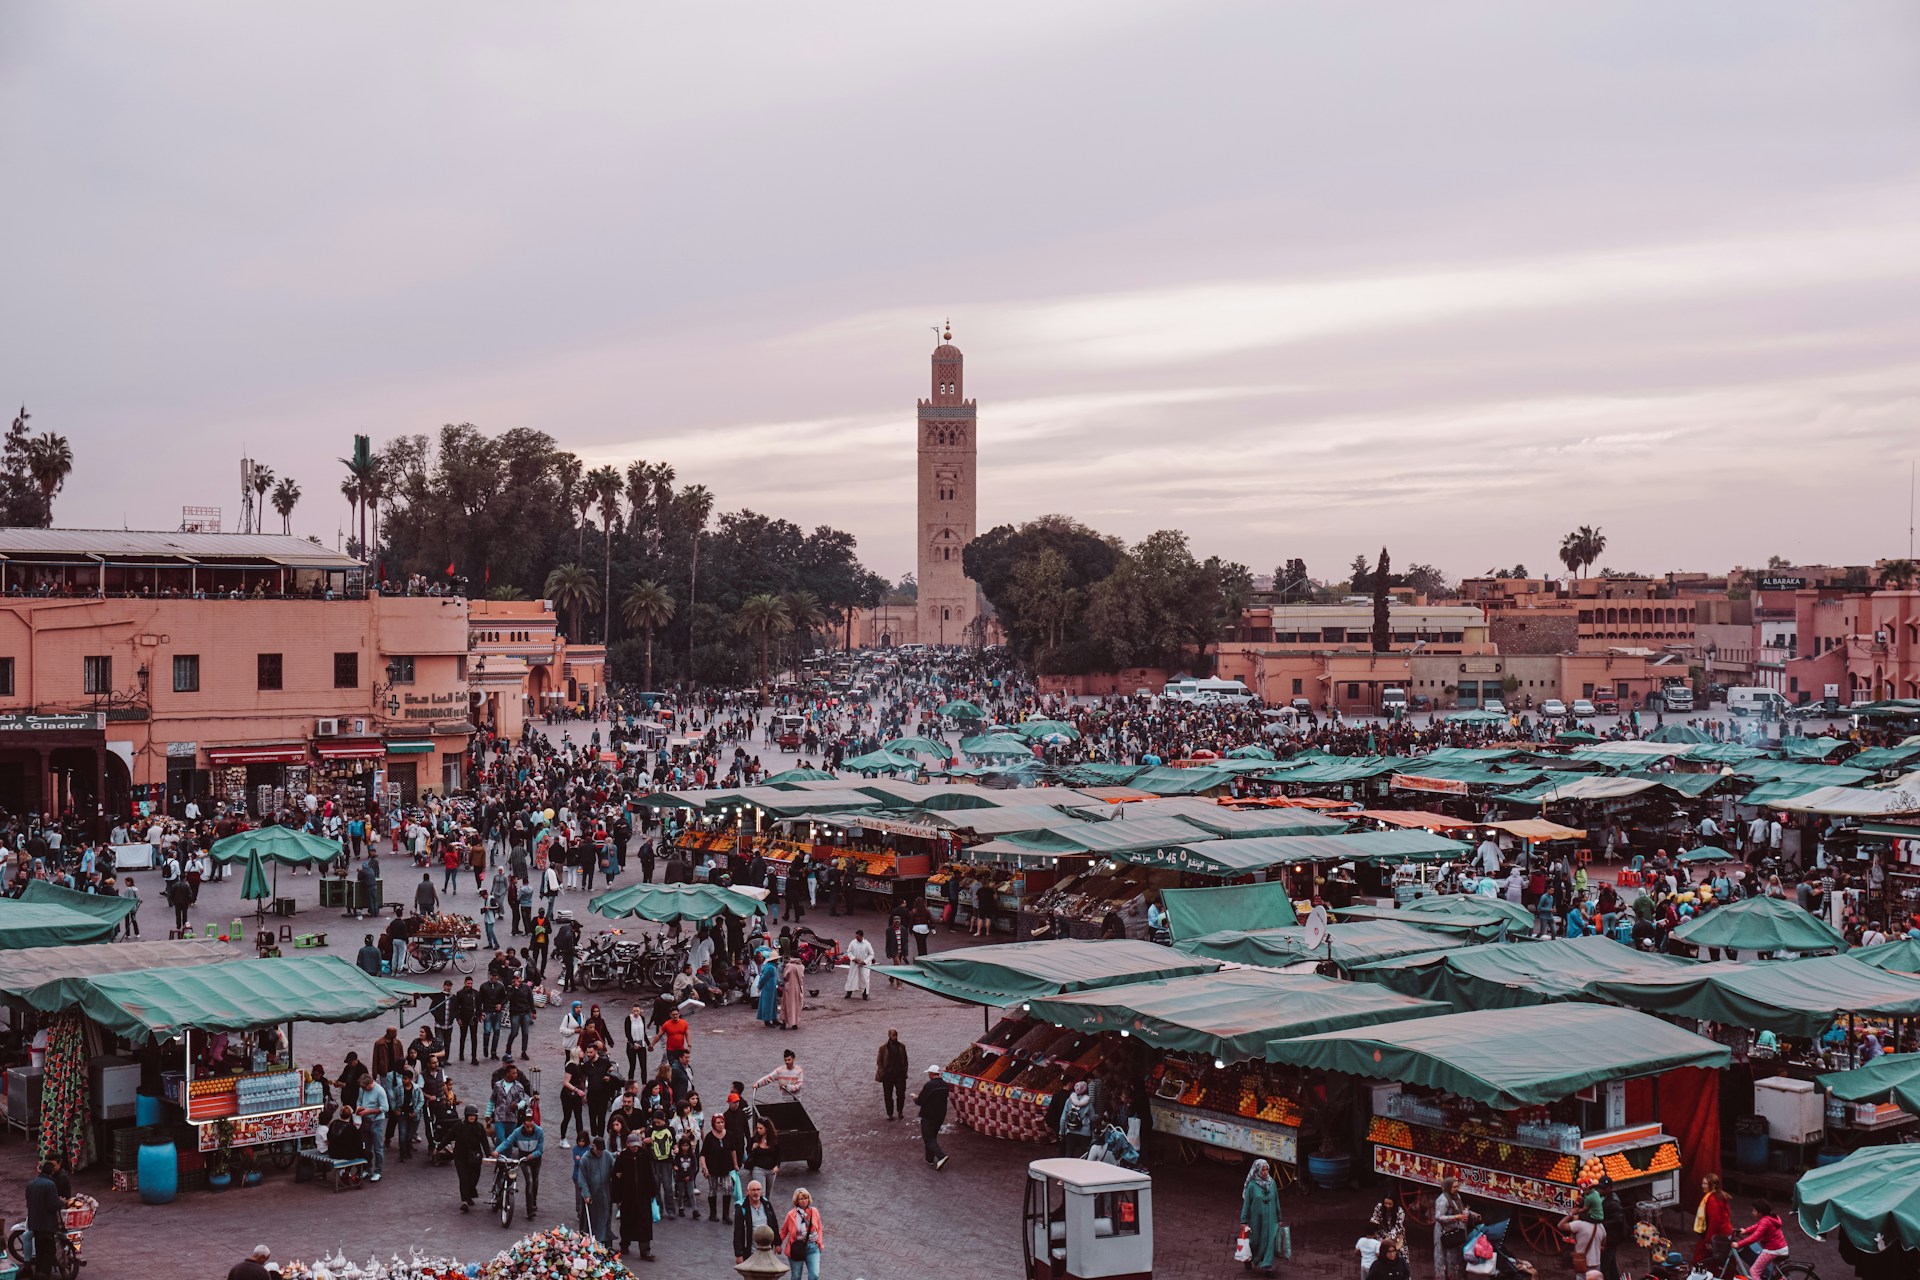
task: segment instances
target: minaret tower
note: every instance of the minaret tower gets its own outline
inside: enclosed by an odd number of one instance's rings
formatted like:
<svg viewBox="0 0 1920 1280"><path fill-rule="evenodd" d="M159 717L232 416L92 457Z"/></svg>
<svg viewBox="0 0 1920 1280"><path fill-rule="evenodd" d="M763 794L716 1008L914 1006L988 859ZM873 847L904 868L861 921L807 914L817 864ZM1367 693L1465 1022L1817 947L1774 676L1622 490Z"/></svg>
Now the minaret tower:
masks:
<svg viewBox="0 0 1920 1280"><path fill-rule="evenodd" d="M931 358L932 395L917 402L918 448L918 641L931 645L959 645L979 642L973 626L980 614L977 587L963 572L962 551L976 533L976 404L963 396L963 355L953 344L949 321Z"/></svg>

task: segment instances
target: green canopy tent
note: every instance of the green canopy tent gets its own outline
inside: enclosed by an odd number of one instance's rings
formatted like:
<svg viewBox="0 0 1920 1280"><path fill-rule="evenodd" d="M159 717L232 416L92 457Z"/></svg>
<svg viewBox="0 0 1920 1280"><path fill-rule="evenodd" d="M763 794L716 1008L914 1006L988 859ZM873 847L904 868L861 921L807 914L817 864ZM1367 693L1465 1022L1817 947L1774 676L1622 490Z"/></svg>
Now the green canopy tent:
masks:
<svg viewBox="0 0 1920 1280"><path fill-rule="evenodd" d="M264 865L260 854L256 851L250 851L245 860L240 895L243 900L255 901L259 904L256 909L256 918L263 914L265 901L275 892L268 884Z"/></svg>
<svg viewBox="0 0 1920 1280"><path fill-rule="evenodd" d="M1215 972L1222 966L1218 960L1197 958L1148 942L1132 940L1081 941L1065 939L964 948L920 957L912 966L877 966L877 972L958 1002L1000 1008L1038 998L1123 984Z"/></svg>
<svg viewBox="0 0 1920 1280"><path fill-rule="evenodd" d="M1223 791L1231 785L1235 776L1235 770L1203 767L1188 768L1161 766L1150 769L1133 777L1126 785L1162 797L1198 796Z"/></svg>
<svg viewBox="0 0 1920 1280"><path fill-rule="evenodd" d="M1712 743L1695 746L1687 752L1685 759L1691 762L1698 762L1722 764L1739 764L1762 756L1766 753L1759 748L1737 743Z"/></svg>
<svg viewBox="0 0 1920 1280"><path fill-rule="evenodd" d="M1733 855L1718 847L1703 844L1680 855L1677 860L1682 864L1691 866L1739 860L1737 855Z"/></svg>
<svg viewBox="0 0 1920 1280"><path fill-rule="evenodd" d="M1920 1053L1884 1054L1866 1066L1815 1076L1816 1083L1831 1095L1844 1101L1859 1102L1892 1103L1913 1114L1920 1114Z"/></svg>
<svg viewBox="0 0 1920 1280"><path fill-rule="evenodd" d="M1227 758L1234 759L1253 759L1271 761L1278 759L1276 754L1268 748L1257 744L1247 744L1233 749L1227 752ZM1920 755L1920 750L1915 752Z"/></svg>
<svg viewBox="0 0 1920 1280"><path fill-rule="evenodd" d="M1012 731L1017 735L1030 741L1041 741L1059 738L1076 742L1081 736L1078 730L1067 722L1050 719L1034 719L1019 722L1012 727Z"/></svg>
<svg viewBox="0 0 1920 1280"><path fill-rule="evenodd" d="M1894 769L1920 758L1920 744L1866 748L1848 758L1847 767L1872 770Z"/></svg>
<svg viewBox="0 0 1920 1280"><path fill-rule="evenodd" d="M1306 944L1306 928L1299 926L1254 930L1226 930L1175 942L1175 951L1235 963L1275 968L1329 960L1343 970L1394 957L1445 950L1459 946L1459 940L1393 920L1329 924L1324 942L1310 950Z"/></svg>
<svg viewBox="0 0 1920 1280"><path fill-rule="evenodd" d="M1007 733L977 735L963 739L959 745L960 751L978 757L1031 757L1033 749L1031 744L1014 735Z"/></svg>
<svg viewBox="0 0 1920 1280"><path fill-rule="evenodd" d="M211 847L210 858L221 863L245 860L250 852L257 851L264 860L292 866L322 866L339 858L342 851L341 843L284 826L272 826L237 833L216 841Z"/></svg>
<svg viewBox="0 0 1920 1280"><path fill-rule="evenodd" d="M1416 758L1412 763L1417 766L1468 764L1488 764L1511 758L1521 754L1518 749L1502 747L1487 747L1483 748L1446 746L1437 748Z"/></svg>
<svg viewBox="0 0 1920 1280"><path fill-rule="evenodd" d="M942 760L952 759L954 751L944 743L920 736L909 736L882 743L882 749L898 754L921 754L935 757Z"/></svg>
<svg viewBox="0 0 1920 1280"><path fill-rule="evenodd" d="M1344 833L1349 825L1344 819L1325 816L1303 808L1267 808L1236 809L1199 797L1176 797L1118 807L1123 819L1132 816L1176 817L1206 833L1230 839Z"/></svg>
<svg viewBox="0 0 1920 1280"><path fill-rule="evenodd" d="M1473 725L1489 725L1509 723L1509 717L1505 714L1479 709L1450 712L1445 718L1449 722Z"/></svg>
<svg viewBox="0 0 1920 1280"><path fill-rule="evenodd" d="M1756 953L1845 951L1848 945L1842 936L1825 921L1794 904L1766 895L1718 907L1673 930L1672 938L1697 947Z"/></svg>
<svg viewBox="0 0 1920 1280"><path fill-rule="evenodd" d="M1695 964L1670 973L1611 978L1593 983L1589 989L1599 999L1652 1013L1694 1018L1783 1035L1812 1038L1825 1034L1840 1014L1854 1013L1902 1017L1920 1016L1920 978L1875 969L1845 956L1825 956L1775 963L1719 962Z"/></svg>
<svg viewBox="0 0 1920 1280"><path fill-rule="evenodd" d="M671 792L652 792L637 798L630 803L634 809L662 810L677 809L699 812L704 806L704 800L696 801ZM786 776L804 774L831 781L834 776L817 770L789 770L787 774L765 779L763 785L809 780L805 778Z"/></svg>
<svg viewBox="0 0 1920 1280"><path fill-rule="evenodd" d="M1862 1149L1834 1164L1813 1170L1803 1175L1794 1189L1794 1207L1802 1229L1817 1238L1837 1228L1855 1250L1872 1255L1894 1247L1920 1252L1920 1146L1905 1144Z"/></svg>
<svg viewBox="0 0 1920 1280"><path fill-rule="evenodd" d="M1369 862L1391 863L1446 860L1466 856L1471 850L1460 842L1420 830L1392 830L1324 835L1305 835L1245 838L1227 841L1221 856L1232 861L1221 864L1239 869L1216 874L1238 874L1266 865L1318 863Z"/></svg>
<svg viewBox="0 0 1920 1280"><path fill-rule="evenodd" d="M1116 786L1125 785L1133 778L1145 772L1149 766L1134 764L1123 764L1111 762L1088 762L1079 764L1062 766L1057 773L1061 781L1070 786Z"/></svg>
<svg viewBox="0 0 1920 1280"><path fill-rule="evenodd" d="M1728 1048L1637 1011L1586 1004L1559 1003L1520 1008L1472 1011L1272 1041L1265 1047L1267 1060L1440 1089L1503 1110L1554 1103L1596 1084L1657 1074L1680 1067L1723 1068L1732 1062Z"/></svg>
<svg viewBox="0 0 1920 1280"><path fill-rule="evenodd" d="M46 946L8 951L0 968L0 993L16 995L57 979L150 969L192 967L241 959L243 953L213 939L196 937L191 939Z"/></svg>
<svg viewBox="0 0 1920 1280"><path fill-rule="evenodd" d="M841 761L841 769L863 773L902 772L920 772L925 766L919 761L909 756L884 749L846 758Z"/></svg>
<svg viewBox="0 0 1920 1280"><path fill-rule="evenodd" d="M974 703L964 700L954 700L946 703L937 709L936 714L950 718L982 721L986 718L983 711Z"/></svg>
<svg viewBox="0 0 1920 1280"><path fill-rule="evenodd" d="M16 901L23 903L53 906L118 925L138 908L138 901L130 898L87 893L69 889L43 881L29 881Z"/></svg>
<svg viewBox="0 0 1920 1280"><path fill-rule="evenodd" d="M1920 974L1920 939L1902 938L1873 946L1856 948L1848 953L1849 957L1869 966L1889 971L1912 974Z"/></svg>
<svg viewBox="0 0 1920 1280"><path fill-rule="evenodd" d="M1711 735L1698 727L1678 724L1660 726L1645 737L1645 741L1667 744L1697 745L1713 743Z"/></svg>
<svg viewBox="0 0 1920 1280"><path fill-rule="evenodd" d="M1691 799L1696 799L1704 795L1725 780L1722 775L1716 772L1703 773L1685 772L1658 772L1630 770L1620 776L1649 781L1678 795Z"/></svg>
<svg viewBox="0 0 1920 1280"><path fill-rule="evenodd" d="M1781 740L1781 748L1788 759L1793 760L1818 761L1826 759L1836 751L1849 744L1844 740L1827 737L1812 738L1796 737L1787 737Z"/></svg>
<svg viewBox="0 0 1920 1280"><path fill-rule="evenodd" d="M1460 1010L1519 1007L1566 1000L1595 1001L1594 984L1608 978L1663 975L1694 967L1693 962L1637 950L1599 935L1582 938L1487 944L1389 959L1359 967L1353 975L1420 998L1445 1001Z"/></svg>
<svg viewBox="0 0 1920 1280"><path fill-rule="evenodd" d="M1338 785L1364 781L1394 772L1408 764L1407 758L1374 756L1362 757L1313 757L1297 756L1274 769L1256 775L1259 780L1279 784L1311 786Z"/></svg>
<svg viewBox="0 0 1920 1280"><path fill-rule="evenodd" d="M807 768L793 768L767 777L761 780L760 785L777 787L810 782L834 782L839 780L835 774L822 770ZM694 806L677 801L675 807L695 808ZM643 804L644 800L635 802L637 806Z"/></svg>
<svg viewBox="0 0 1920 1280"><path fill-rule="evenodd" d="M92 914L46 903L35 903L0 897L0 950L7 950L110 942L117 931L118 923Z"/></svg>
<svg viewBox="0 0 1920 1280"><path fill-rule="evenodd" d="M1238 969L1113 987L1030 1001L1031 1015L1053 1025L1090 1032L1119 1031L1163 1051L1199 1054L1223 1063L1260 1059L1269 1040L1447 1013L1448 1006L1310 974L1296 974L1264 969Z"/></svg>
<svg viewBox="0 0 1920 1280"><path fill-rule="evenodd" d="M590 900L588 909L610 919L635 918L664 923L680 921L707 922L725 913L748 919L762 908L759 899L747 893L717 885L692 883L662 884L641 883L604 893Z"/></svg>
<svg viewBox="0 0 1920 1280"><path fill-rule="evenodd" d="M1505 935L1511 939L1530 936L1534 923L1532 914L1523 907L1500 898L1477 895L1449 894L1420 898L1398 908L1362 906L1339 909L1336 914L1343 919L1395 920L1439 933L1466 935L1478 940L1491 941Z"/></svg>
<svg viewBox="0 0 1920 1280"><path fill-rule="evenodd" d="M1557 733L1552 740L1557 744L1568 744L1581 745L1597 743L1602 740L1596 735L1586 730L1568 730Z"/></svg>
<svg viewBox="0 0 1920 1280"><path fill-rule="evenodd" d="M374 978L336 956L296 956L56 978L16 995L30 1007L47 1014L75 1008L109 1032L138 1041L170 1039L188 1028L205 1032L250 1030L292 1021L335 1023L360 1021L407 1002L425 991L407 984Z"/></svg>
<svg viewBox="0 0 1920 1280"><path fill-rule="evenodd" d="M1291 926L1299 922L1292 901L1283 882L1271 881L1261 883L1161 890L1161 895L1168 917L1169 932L1174 940L1198 937L1228 929L1261 929Z"/></svg>

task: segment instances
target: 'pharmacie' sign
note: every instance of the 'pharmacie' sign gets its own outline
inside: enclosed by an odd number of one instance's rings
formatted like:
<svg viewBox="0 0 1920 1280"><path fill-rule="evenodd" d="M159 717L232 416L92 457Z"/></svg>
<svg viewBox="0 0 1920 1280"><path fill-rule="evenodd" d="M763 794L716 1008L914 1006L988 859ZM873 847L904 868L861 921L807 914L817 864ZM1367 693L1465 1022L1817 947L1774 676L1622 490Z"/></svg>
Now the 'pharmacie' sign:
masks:
<svg viewBox="0 0 1920 1280"><path fill-rule="evenodd" d="M404 696L402 718L408 720L440 720L464 716L469 697L465 691L449 693L428 695L408 694Z"/></svg>
<svg viewBox="0 0 1920 1280"><path fill-rule="evenodd" d="M58 715L39 715L23 713L0 714L0 732L11 731L91 731L104 729L105 712Z"/></svg>

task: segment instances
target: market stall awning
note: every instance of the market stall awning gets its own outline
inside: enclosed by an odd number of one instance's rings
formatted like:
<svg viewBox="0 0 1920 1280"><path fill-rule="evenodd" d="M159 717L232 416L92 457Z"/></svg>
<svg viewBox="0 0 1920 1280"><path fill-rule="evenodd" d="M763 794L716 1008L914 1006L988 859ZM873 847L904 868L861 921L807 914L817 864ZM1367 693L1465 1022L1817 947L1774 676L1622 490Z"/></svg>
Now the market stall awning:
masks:
<svg viewBox="0 0 1920 1280"><path fill-rule="evenodd" d="M1815 1076L1816 1083L1830 1094L1844 1101L1885 1103L1890 1102L1913 1114L1920 1114L1920 1053L1887 1053L1863 1067Z"/></svg>
<svg viewBox="0 0 1920 1280"><path fill-rule="evenodd" d="M1341 818L1327 817L1305 809L1269 808L1236 809L1207 799L1183 797L1142 802L1125 808L1121 817L1130 820L1137 817L1176 817L1204 832L1227 838L1277 837L1316 834L1338 834L1347 830L1349 824Z"/></svg>
<svg viewBox="0 0 1920 1280"><path fill-rule="evenodd" d="M1738 743L1711 743L1697 746L1688 751L1684 758L1690 762L1703 762L1721 764L1738 764L1761 756L1766 753L1760 748Z"/></svg>
<svg viewBox="0 0 1920 1280"><path fill-rule="evenodd" d="M1658 786L1690 799L1700 797L1724 781L1721 774L1669 771L1655 772L1631 770L1622 776L1651 782Z"/></svg>
<svg viewBox="0 0 1920 1280"><path fill-rule="evenodd" d="M1794 952L1845 951L1847 943L1831 925L1797 905L1778 898L1760 896L1717 907L1675 929L1672 936L1679 941L1703 948L1770 953L1780 951Z"/></svg>
<svg viewBox="0 0 1920 1280"><path fill-rule="evenodd" d="M1037 998L1124 984L1218 971L1221 966L1218 960L1190 956L1149 942L1130 940L1079 941L1066 939L965 948L924 956L911 966L877 966L878 972L962 1003L1001 1007Z"/></svg>
<svg viewBox="0 0 1920 1280"><path fill-rule="evenodd" d="M1882 817L1900 814L1920 813L1920 788L1897 786L1882 790L1828 785L1793 797L1769 802L1769 807L1781 810L1839 817Z"/></svg>
<svg viewBox="0 0 1920 1280"><path fill-rule="evenodd" d="M0 950L51 947L82 943L109 943L119 928L117 922L104 919L96 915L46 903L35 903L0 897Z"/></svg>
<svg viewBox="0 0 1920 1280"><path fill-rule="evenodd" d="M1372 820L1393 827L1431 831L1463 831L1477 826L1472 821L1444 814L1419 810L1374 810L1369 809L1350 812L1341 816L1356 821Z"/></svg>
<svg viewBox="0 0 1920 1280"><path fill-rule="evenodd" d="M1236 775L1236 770L1209 767L1191 768L1163 767L1150 769L1128 780L1127 785L1157 796L1195 796L1223 789L1230 785ZM1266 762L1254 762L1263 766Z"/></svg>
<svg viewBox="0 0 1920 1280"><path fill-rule="evenodd" d="M84 893L41 881L29 881L15 901L64 909L116 926L139 908L138 900L124 897Z"/></svg>
<svg viewBox="0 0 1920 1280"><path fill-rule="evenodd" d="M1310 950L1306 944L1306 928L1299 926L1254 930L1226 930L1175 942L1176 951L1228 962L1277 968L1329 959L1343 970L1399 956L1453 949L1461 944L1459 940L1403 923L1388 921L1364 921L1351 923L1335 923L1327 927L1325 942Z"/></svg>
<svg viewBox="0 0 1920 1280"><path fill-rule="evenodd" d="M1802 1229L1817 1238L1838 1228L1856 1250L1871 1254L1895 1247L1920 1251L1920 1145L1900 1144L1865 1148L1835 1163L1804 1174L1794 1188L1794 1208Z"/></svg>
<svg viewBox="0 0 1920 1280"><path fill-rule="evenodd" d="M1692 961L1639 951L1604 937L1593 936L1577 939L1548 939L1458 948L1444 952L1391 959L1359 968L1355 976L1422 998L1445 1001L1459 1010L1521 1007L1564 1000L1595 1000L1594 984L1610 977L1661 976L1695 967Z"/></svg>
<svg viewBox="0 0 1920 1280"><path fill-rule="evenodd" d="M1130 853L1127 860L1137 865L1172 869L1195 874L1222 877L1244 875L1285 864L1291 860L1292 852L1276 847L1291 838L1228 840L1203 838Z"/></svg>
<svg viewBox="0 0 1920 1280"><path fill-rule="evenodd" d="M1870 770L1802 761L1761 759L1750 761L1735 767L1736 776L1771 781L1805 783L1808 787L1849 786L1870 780L1873 776Z"/></svg>
<svg viewBox="0 0 1920 1280"><path fill-rule="evenodd" d="M1311 785L1342 784L1366 780L1396 771L1409 763L1404 757L1295 757L1306 762L1298 764L1287 763L1256 775L1262 781L1284 784Z"/></svg>
<svg viewBox="0 0 1920 1280"><path fill-rule="evenodd" d="M1146 771L1148 766L1136 764L1125 764L1110 762L1088 762L1063 766L1057 771L1061 781L1074 786L1107 786L1125 785L1134 777Z"/></svg>
<svg viewBox="0 0 1920 1280"><path fill-rule="evenodd" d="M1491 828L1502 831L1519 840L1529 843L1584 839L1587 834L1585 829L1571 828L1543 819L1521 819L1485 824Z"/></svg>
<svg viewBox="0 0 1920 1280"><path fill-rule="evenodd" d="M763 778L760 785L769 786L787 786L798 783L822 781L830 782L839 781L834 773L810 768L793 768ZM632 802L637 807L676 807L693 808L698 807L676 797L655 793Z"/></svg>
<svg viewBox="0 0 1920 1280"><path fill-rule="evenodd" d="M1471 788L1518 787L1536 779L1545 771L1537 767L1523 765L1490 765L1473 762L1446 764L1430 764L1423 760L1409 764L1393 774L1391 785L1394 790L1451 794L1466 794Z"/></svg>
<svg viewBox="0 0 1920 1280"><path fill-rule="evenodd" d="M342 851L338 842L284 826L272 826L237 833L216 841L209 854L215 862L231 862L245 859L249 852L257 850L263 859L294 866L327 863L339 857Z"/></svg>
<svg viewBox="0 0 1920 1280"><path fill-rule="evenodd" d="M16 995L57 979L150 969L191 967L241 959L244 953L214 939L195 939L45 946L8 951L0 971L0 993Z"/></svg>
<svg viewBox="0 0 1920 1280"><path fill-rule="evenodd" d="M1161 890L1161 898L1167 913L1169 933L1174 940L1197 937L1227 929L1260 929L1285 927L1298 923L1295 908L1283 881L1267 881L1258 883Z"/></svg>
<svg viewBox="0 0 1920 1280"><path fill-rule="evenodd" d="M1397 908L1389 907L1359 906L1340 909L1337 913L1342 919L1389 919L1441 933L1463 935L1488 941L1502 937L1521 938L1531 934L1533 915L1523 907L1500 898L1465 894L1446 894L1421 898Z"/></svg>
<svg viewBox="0 0 1920 1280"><path fill-rule="evenodd" d="M169 1039L188 1028L204 1031L242 1031L296 1021L331 1023L361 1021L404 1003L425 989L373 978L336 956L298 956L59 978L17 994L39 1012L50 1013L76 1008L108 1031L137 1041Z"/></svg>
<svg viewBox="0 0 1920 1280"><path fill-rule="evenodd" d="M1660 784L1643 778L1607 776L1583 776L1524 796L1526 803L1539 804L1557 803L1571 801L1600 801L1621 799L1640 794ZM1504 793L1502 798L1518 801L1522 800L1522 794Z"/></svg>
<svg viewBox="0 0 1920 1280"><path fill-rule="evenodd" d="M1848 952L1849 957L1869 966L1897 973L1920 974L1920 940L1903 938L1870 947L1859 947Z"/></svg>
<svg viewBox="0 0 1920 1280"><path fill-rule="evenodd" d="M1691 748L1688 744L1662 743L1647 741L1618 741L1577 748L1568 754L1570 759L1607 767L1622 768L1644 767L1663 759L1686 756Z"/></svg>
<svg viewBox="0 0 1920 1280"><path fill-rule="evenodd" d="M923 762L904 754L898 754L886 749L845 758L841 762L841 769L863 773L902 772L918 772L926 767Z"/></svg>
<svg viewBox="0 0 1920 1280"><path fill-rule="evenodd" d="M1415 759L1412 764L1417 766L1468 763L1487 763L1507 759L1520 754L1519 748L1509 747L1490 747L1482 748L1449 746L1437 748Z"/></svg>
<svg viewBox="0 0 1920 1280"><path fill-rule="evenodd" d="M685 883L665 884L639 883L602 894L590 900L588 909L610 919L635 918L664 923L679 921L704 922L726 914L748 919L762 906L757 899L744 893L715 884Z"/></svg>
<svg viewBox="0 0 1920 1280"><path fill-rule="evenodd" d="M650 792L631 801L631 807L635 809L676 809L697 811L703 807L703 802L678 793L668 792ZM788 771L789 774L800 772L814 773L818 771ZM821 775L830 778L833 775ZM774 779L767 779L770 784Z"/></svg>
<svg viewBox="0 0 1920 1280"><path fill-rule="evenodd" d="M209 761L215 768L253 764L302 764L308 762L307 744L301 743L242 745L204 748Z"/></svg>
<svg viewBox="0 0 1920 1280"><path fill-rule="evenodd" d="M1780 746L1787 759L1816 761L1825 759L1849 743L1844 740L1827 737L1810 738L1790 736L1782 739Z"/></svg>
<svg viewBox="0 0 1920 1280"><path fill-rule="evenodd" d="M330 760L375 759L384 757L388 752L387 745L383 741L375 740L350 741L338 740L315 743L315 752L321 759Z"/></svg>
<svg viewBox="0 0 1920 1280"><path fill-rule="evenodd" d="M1920 760L1920 745L1904 745L1866 748L1847 758L1847 766L1861 769L1878 770L1896 768L1911 761Z"/></svg>
<svg viewBox="0 0 1920 1280"><path fill-rule="evenodd" d="M1595 1084L1656 1074L1681 1067L1723 1068L1732 1060L1728 1048L1637 1011L1585 1004L1560 1003L1521 1008L1472 1011L1269 1042L1265 1055L1269 1060L1440 1089L1500 1109L1550 1104Z"/></svg>
<svg viewBox="0 0 1920 1280"><path fill-rule="evenodd" d="M1650 742L1668 744L1694 745L1711 743L1713 739L1707 732L1697 727L1677 724L1659 726L1643 740Z"/></svg>
<svg viewBox="0 0 1920 1280"><path fill-rule="evenodd" d="M1707 1020L1782 1035L1817 1038L1831 1026L1838 1014L1861 1013L1903 1017L1920 1015L1920 978L1876 969L1844 956L1827 956L1780 962L1721 962L1697 964L1673 973L1609 979L1592 984L1590 990L1601 999L1649 1012Z"/></svg>
<svg viewBox="0 0 1920 1280"><path fill-rule="evenodd" d="M1055 1026L1091 1032L1121 1031L1158 1050L1197 1054L1226 1063L1260 1058L1269 1040L1447 1013L1448 1006L1320 976L1267 969L1235 969L1200 975L1112 987L1031 1001L1031 1015Z"/></svg>
<svg viewBox="0 0 1920 1280"><path fill-rule="evenodd" d="M1539 804L1541 797L1575 781L1591 778L1594 774L1569 770L1549 771L1525 788L1497 793L1497 799L1514 803Z"/></svg>

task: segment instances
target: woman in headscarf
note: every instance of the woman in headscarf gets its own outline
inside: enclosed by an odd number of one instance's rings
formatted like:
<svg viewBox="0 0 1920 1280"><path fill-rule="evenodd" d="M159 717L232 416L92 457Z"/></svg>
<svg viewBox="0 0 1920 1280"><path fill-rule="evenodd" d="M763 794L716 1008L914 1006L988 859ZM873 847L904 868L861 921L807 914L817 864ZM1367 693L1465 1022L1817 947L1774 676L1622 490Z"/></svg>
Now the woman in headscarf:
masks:
<svg viewBox="0 0 1920 1280"><path fill-rule="evenodd" d="M757 1017L764 1026L773 1027L779 1022L780 968L770 953L764 957L759 972L759 983Z"/></svg>
<svg viewBox="0 0 1920 1280"><path fill-rule="evenodd" d="M1256 1158L1244 1184L1239 1223L1247 1229L1251 1255L1245 1266L1250 1270L1257 1268L1265 1275L1274 1275L1280 1224L1280 1208L1278 1192L1268 1161Z"/></svg>
<svg viewBox="0 0 1920 1280"><path fill-rule="evenodd" d="M803 966L797 956L787 960L780 982L779 1012L782 1025L788 1030L799 1028L804 994L805 974Z"/></svg>

